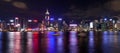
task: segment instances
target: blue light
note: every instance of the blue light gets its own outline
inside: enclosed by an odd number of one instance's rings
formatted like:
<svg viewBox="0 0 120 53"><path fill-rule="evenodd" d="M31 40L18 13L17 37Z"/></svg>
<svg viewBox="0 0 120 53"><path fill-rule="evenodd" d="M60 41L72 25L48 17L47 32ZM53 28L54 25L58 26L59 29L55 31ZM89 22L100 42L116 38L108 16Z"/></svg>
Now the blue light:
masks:
<svg viewBox="0 0 120 53"><path fill-rule="evenodd" d="M63 20L61 19L63 18L58 18L59 21Z"/></svg>
<svg viewBox="0 0 120 53"><path fill-rule="evenodd" d="M50 20L54 20L54 18L50 18Z"/></svg>

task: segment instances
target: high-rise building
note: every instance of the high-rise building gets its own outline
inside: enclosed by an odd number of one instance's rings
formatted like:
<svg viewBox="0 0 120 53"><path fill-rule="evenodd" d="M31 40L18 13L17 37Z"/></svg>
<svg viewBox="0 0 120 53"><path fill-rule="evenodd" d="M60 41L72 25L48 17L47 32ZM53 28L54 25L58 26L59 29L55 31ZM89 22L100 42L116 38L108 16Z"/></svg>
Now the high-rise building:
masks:
<svg viewBox="0 0 120 53"><path fill-rule="evenodd" d="M48 8L45 13L45 23L46 21L45 25L48 27L50 24L50 14Z"/></svg>

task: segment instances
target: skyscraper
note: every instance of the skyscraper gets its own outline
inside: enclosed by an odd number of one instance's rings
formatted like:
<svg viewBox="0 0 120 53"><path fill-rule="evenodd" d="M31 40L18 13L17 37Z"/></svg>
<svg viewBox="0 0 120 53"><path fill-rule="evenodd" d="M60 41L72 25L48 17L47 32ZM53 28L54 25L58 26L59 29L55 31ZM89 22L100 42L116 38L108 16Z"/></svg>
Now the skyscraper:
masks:
<svg viewBox="0 0 120 53"><path fill-rule="evenodd" d="M45 24L48 28L50 24L50 14L48 8L45 13Z"/></svg>

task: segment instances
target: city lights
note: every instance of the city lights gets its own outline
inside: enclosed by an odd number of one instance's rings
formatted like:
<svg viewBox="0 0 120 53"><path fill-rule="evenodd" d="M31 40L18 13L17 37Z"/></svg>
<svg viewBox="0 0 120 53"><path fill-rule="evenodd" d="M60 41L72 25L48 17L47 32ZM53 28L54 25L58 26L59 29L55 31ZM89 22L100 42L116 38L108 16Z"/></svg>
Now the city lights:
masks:
<svg viewBox="0 0 120 53"><path fill-rule="evenodd" d="M33 20L34 23L35 21L35 23L39 21L37 20Z"/></svg>
<svg viewBox="0 0 120 53"><path fill-rule="evenodd" d="M113 23L115 23L115 20L113 20Z"/></svg>
<svg viewBox="0 0 120 53"><path fill-rule="evenodd" d="M20 24L16 24L18 25L15 25L15 27L20 27Z"/></svg>
<svg viewBox="0 0 120 53"><path fill-rule="evenodd" d="M14 23L11 23L11 25L14 25Z"/></svg>
<svg viewBox="0 0 120 53"><path fill-rule="evenodd" d="M14 22L14 20L10 20L10 22Z"/></svg>
<svg viewBox="0 0 120 53"><path fill-rule="evenodd" d="M58 18L59 21L63 20L61 19L63 18Z"/></svg>
<svg viewBox="0 0 120 53"><path fill-rule="evenodd" d="M51 21L55 19L54 18L50 18Z"/></svg>
<svg viewBox="0 0 120 53"><path fill-rule="evenodd" d="M32 20L28 20L28 22L32 22Z"/></svg>
<svg viewBox="0 0 120 53"><path fill-rule="evenodd" d="M111 21L112 21L112 19L108 19Z"/></svg>
<svg viewBox="0 0 120 53"><path fill-rule="evenodd" d="M105 21L107 21L107 18L104 18Z"/></svg>
<svg viewBox="0 0 120 53"><path fill-rule="evenodd" d="M7 25L10 25L10 23L7 23Z"/></svg>
<svg viewBox="0 0 120 53"><path fill-rule="evenodd" d="M93 26L93 22L90 22L90 27L92 30Z"/></svg>
<svg viewBox="0 0 120 53"><path fill-rule="evenodd" d="M41 32L48 31L64 31L68 30L73 31L87 31L92 30L99 31L97 30L101 31L110 30L112 29L113 31L115 27L117 29L115 30L120 30L119 26L120 22L120 21L119 21L115 18L104 17L104 18L90 20L90 19L85 20L87 19L85 19L81 20L83 19L78 19L78 20L66 18L65 20L65 17L63 21L63 18L58 17L54 16L55 17L50 17L50 12L48 15L48 11L49 13L48 9L46 12L47 14L45 14L44 19L38 18L40 19L36 18L32 18L34 19L30 18L26 19L28 18L23 19L25 18L21 18L15 17L15 19L11 18L7 20L9 21L3 20L5 19L1 20L0 21L3 21L0 23L1 29L3 26L2 32L3 30L7 30L7 29L11 31L15 31L13 30L18 31L43 31ZM6 28L6 29L3 28L7 27Z"/></svg>
<svg viewBox="0 0 120 53"><path fill-rule="evenodd" d="M15 19L20 19L17 17L15 17Z"/></svg>
<svg viewBox="0 0 120 53"><path fill-rule="evenodd" d="M0 53L120 53L120 0L0 0Z"/></svg>

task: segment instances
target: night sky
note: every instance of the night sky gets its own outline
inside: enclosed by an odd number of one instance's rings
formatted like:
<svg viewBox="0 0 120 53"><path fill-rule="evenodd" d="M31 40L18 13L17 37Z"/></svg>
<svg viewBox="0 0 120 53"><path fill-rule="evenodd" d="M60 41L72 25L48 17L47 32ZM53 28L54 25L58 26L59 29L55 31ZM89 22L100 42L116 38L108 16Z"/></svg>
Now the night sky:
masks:
<svg viewBox="0 0 120 53"><path fill-rule="evenodd" d="M44 14L46 10L46 9L50 9L49 10L51 14L51 15L56 16L67 15L71 15L71 14L83 16L94 16L103 15L107 15L116 14L120 12L120 6L119 8L120 1L118 0L0 0L0 16L40 16L44 15Z"/></svg>

